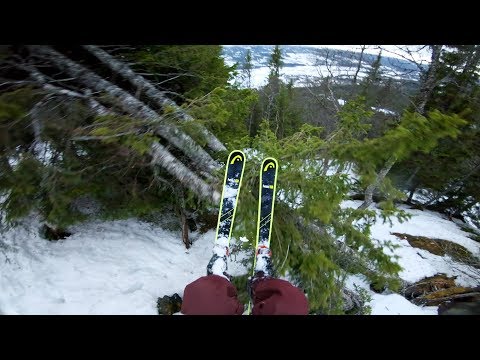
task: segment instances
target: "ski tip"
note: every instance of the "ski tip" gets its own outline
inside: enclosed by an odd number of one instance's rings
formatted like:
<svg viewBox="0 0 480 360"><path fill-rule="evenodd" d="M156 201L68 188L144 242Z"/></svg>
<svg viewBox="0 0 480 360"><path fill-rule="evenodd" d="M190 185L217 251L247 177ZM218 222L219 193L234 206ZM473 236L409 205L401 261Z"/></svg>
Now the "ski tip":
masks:
<svg viewBox="0 0 480 360"><path fill-rule="evenodd" d="M278 169L278 162L275 158L269 157L267 158L265 158L262 163L262 168L263 172L266 172L271 169Z"/></svg>
<svg viewBox="0 0 480 360"><path fill-rule="evenodd" d="M228 159L228 163L230 164L234 164L236 162L240 161L244 162L245 160L245 154L240 150L233 150L229 155Z"/></svg>

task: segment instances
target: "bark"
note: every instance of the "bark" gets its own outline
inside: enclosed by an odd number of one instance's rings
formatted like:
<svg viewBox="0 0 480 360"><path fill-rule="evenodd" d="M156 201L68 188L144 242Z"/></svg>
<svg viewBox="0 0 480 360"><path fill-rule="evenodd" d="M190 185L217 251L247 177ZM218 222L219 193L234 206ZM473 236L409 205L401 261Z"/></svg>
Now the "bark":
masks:
<svg viewBox="0 0 480 360"><path fill-rule="evenodd" d="M359 71L360 71L363 58L364 51L366 47L365 45L362 45L361 50L360 56L358 64L353 80L353 82L354 86L357 82L357 78Z"/></svg>
<svg viewBox="0 0 480 360"><path fill-rule="evenodd" d="M376 189L381 183L392 167L396 161L396 157L392 156L387 161L382 169L380 170L374 183L370 184L367 188L365 192L365 199L363 203L357 208L362 210L368 208L373 201L373 194Z"/></svg>
<svg viewBox="0 0 480 360"><path fill-rule="evenodd" d="M151 164L154 166L159 166L166 169L170 174L188 188L195 192L198 196L218 203L220 194L176 158L164 147L158 143L154 143L149 151L152 158ZM134 105L138 104L137 99L131 106L131 96L122 90L117 88L79 65L65 58L59 53L57 58L55 51L47 49L45 51L39 50L40 55L49 55L49 57L56 57L55 61L50 59L61 68L71 73L71 75L79 77L79 80L83 79L82 83L87 86L91 86L97 91L102 91L102 85L107 85L113 87L114 94L119 99L126 99L120 103L124 106L124 110L134 110ZM142 104L143 108L138 111L153 112L158 119L158 115ZM102 114L102 110L99 106L92 109L98 114ZM54 85L49 85L48 90L57 90L51 87ZM36 54L38 47L32 47ZM94 82L101 84L96 86ZM65 95L74 95L68 94L61 92Z"/></svg>
<svg viewBox="0 0 480 360"><path fill-rule="evenodd" d="M112 96L116 99L123 110L133 116L155 121L159 123L156 127L157 134L163 137L185 153L194 162L201 167L202 166L212 171L216 169L218 165L203 148L198 145L187 135L174 126L163 122L163 118L150 108L136 98L117 86L107 81L83 66L67 58L53 49L47 46L27 46L32 54L45 58L76 79L85 86L99 92L104 92Z"/></svg>
<svg viewBox="0 0 480 360"><path fill-rule="evenodd" d="M31 78L40 84L41 84L43 88L49 92L54 94L67 96L86 100L90 108L98 115L103 115L112 114L112 112L90 96L91 91L88 91L84 94L79 93L74 91L51 85L45 75L43 74L35 68L30 66L22 66L20 67L29 72Z"/></svg>
<svg viewBox="0 0 480 360"><path fill-rule="evenodd" d="M177 194L178 202L176 206L176 210L177 216L179 216L182 232L182 240L187 250L188 249L189 249L191 245L189 239L189 230L186 213L185 210L185 205L184 196L182 188L177 187L175 190Z"/></svg>
<svg viewBox="0 0 480 360"><path fill-rule="evenodd" d="M427 73L426 77L419 94L417 110L420 114L425 115L425 106L436 84L436 75L439 63L440 56L443 45L433 45L432 50L431 63ZM380 170L374 183L370 184L365 191L365 199L358 209L366 209L373 201L373 194L376 189L381 183L392 167L395 164L396 160L395 156L391 156L387 161L382 169Z"/></svg>
<svg viewBox="0 0 480 360"><path fill-rule="evenodd" d="M412 202L413 197L416 189L417 189L417 186L415 185L410 188L410 192L407 200L406 201L407 204L411 204Z"/></svg>
<svg viewBox="0 0 480 360"><path fill-rule="evenodd" d="M418 101L417 112L425 116L425 107L432 92L436 84L436 75L439 63L440 57L441 52L443 45L432 45L432 50L431 63L427 72L425 80L420 91Z"/></svg>
<svg viewBox="0 0 480 360"><path fill-rule="evenodd" d="M119 74L129 81L137 90L137 98L140 98L140 94L143 93L158 106L161 108L165 108L167 106L173 108L178 118L183 121L190 122L194 119L182 109L172 100L165 96L165 94L156 88L142 76L137 74L127 65L112 56L105 51L94 45L84 45L83 47L98 58L103 64L107 66L113 71ZM200 131L207 141L207 145L214 151L225 151L226 149L224 145L210 132L202 126L198 125Z"/></svg>
<svg viewBox="0 0 480 360"><path fill-rule="evenodd" d="M152 165L158 165L165 169L173 176L179 180L181 184L190 189L203 198L213 201L213 203L218 203L220 199L220 194L204 181L200 178L187 167L172 155L165 147L158 143L154 143L149 153L152 157Z"/></svg>

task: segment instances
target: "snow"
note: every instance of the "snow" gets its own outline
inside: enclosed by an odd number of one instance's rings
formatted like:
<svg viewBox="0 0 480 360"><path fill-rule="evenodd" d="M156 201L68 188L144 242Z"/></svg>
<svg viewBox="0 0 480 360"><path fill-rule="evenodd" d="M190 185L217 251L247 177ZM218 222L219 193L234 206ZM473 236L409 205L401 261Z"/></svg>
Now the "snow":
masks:
<svg viewBox="0 0 480 360"><path fill-rule="evenodd" d="M86 223L72 228L74 235L65 240L50 242L38 236L39 221L31 217L22 225L0 234L0 313L5 314L157 314L156 301L158 297L177 293L182 296L185 285L206 274L206 266L211 256L215 233L212 229L203 235L193 234L194 244L189 250L185 249L179 232L168 231L156 226L133 219L118 221ZM233 275L245 273L245 269L238 263L230 262L228 272Z"/></svg>
<svg viewBox="0 0 480 360"><path fill-rule="evenodd" d="M348 76L351 77L355 74L357 70L356 66L351 66L345 65L341 58L332 57L328 59L328 67L324 57L312 52L305 52L305 47L346 50L360 53L362 45L283 45L289 49L283 53L283 61L285 65L281 71L281 79L286 82L292 79L297 87L306 86L312 82L330 75L339 78ZM399 59L417 63L422 66L426 65L430 62L431 53L428 47L416 45L367 45L363 53L373 55L378 55L381 47L383 56L393 58L392 61ZM254 57L252 62L253 68L251 71L251 81L250 85L254 88L258 88L266 84L270 70L268 67L268 56L259 59ZM394 66L391 67L388 63L382 65L383 76L398 80L407 79L414 80L418 79L418 70L410 71L400 70ZM357 75L358 80L363 79L366 75L371 66L364 63ZM224 59L228 65L232 65L237 61L228 56ZM248 49L255 47L246 45L241 48ZM233 45L224 45L224 47L235 46ZM239 77L237 80L242 81Z"/></svg>
<svg viewBox="0 0 480 360"><path fill-rule="evenodd" d="M429 211L414 210L404 206L398 207L413 216L409 221L402 223L395 219L392 220L392 227L389 223L383 224L381 219L371 227L372 237L381 244L388 241L400 247L393 252L400 257L398 262L403 268L399 275L404 281L415 282L425 277L432 276L438 273L444 273L450 276L457 276L456 283L462 286L479 286L479 275L475 276L475 270L469 266L455 262L447 256L442 257L421 249L410 246L408 242L390 234L394 232L448 240L463 246L476 257L480 257L480 244L469 238L467 233L461 230L456 223L448 220L441 214ZM358 201L344 201L341 208L350 207L357 208L362 202ZM391 254L386 248L385 252ZM369 208L374 209L373 204Z"/></svg>
<svg viewBox="0 0 480 360"><path fill-rule="evenodd" d="M387 115L399 115L396 112L386 109L383 108L371 107L371 109L377 112L381 112Z"/></svg>
<svg viewBox="0 0 480 360"><path fill-rule="evenodd" d="M361 276L355 275L350 275L346 280L346 286L353 291L355 291L355 285L365 290L371 298L371 300L367 305L371 307L371 315L437 315L437 307L423 307L415 305L402 296L396 293L384 295L385 294L378 294L369 289L369 285Z"/></svg>
<svg viewBox="0 0 480 360"><path fill-rule="evenodd" d="M32 215L17 226L0 233L0 314L157 314L156 298L177 293L181 296L186 285L204 275L213 250L223 256L224 250L214 246L215 230L211 230L204 234L192 233L193 246L188 250L182 244L180 231L169 231L159 226L133 219L118 221L94 221L75 226L69 229L74 234L67 239L51 243L38 235L39 220ZM471 239L453 222L434 212L416 210L400 207L413 216L410 221L401 223L393 219L391 227L380 220L372 226L372 237L380 243L388 241L399 246L393 253L400 256L398 260L403 269L400 274L401 279L411 282L442 272L450 276L457 276L456 284L466 286L478 286L478 272L475 278L472 268L454 262L446 256L442 257L410 246L408 242L390 234L396 232L449 240L464 246L476 256L480 255L480 245ZM436 314L438 307L419 307L397 294L377 294L370 290L367 282L360 275L350 275L347 279L347 286L353 290L354 284L365 289L372 299L369 303L373 315L388 314ZM241 264L247 253L240 252L228 258L228 273L232 275L246 274L247 268ZM344 201L342 207L358 207L362 201ZM238 240L232 237L230 249L238 242L249 241L244 237Z"/></svg>

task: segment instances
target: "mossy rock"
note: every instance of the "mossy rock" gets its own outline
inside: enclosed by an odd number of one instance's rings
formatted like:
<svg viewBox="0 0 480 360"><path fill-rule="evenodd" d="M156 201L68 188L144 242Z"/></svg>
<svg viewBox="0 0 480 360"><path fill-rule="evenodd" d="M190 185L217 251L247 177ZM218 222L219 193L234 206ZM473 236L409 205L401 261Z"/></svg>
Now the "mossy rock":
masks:
<svg viewBox="0 0 480 360"><path fill-rule="evenodd" d="M171 315L173 314L181 311L182 302L182 298L176 293L171 296L166 296L157 299L157 308L159 315Z"/></svg>
<svg viewBox="0 0 480 360"><path fill-rule="evenodd" d="M444 289L433 292L416 298L411 301L417 305L434 306L438 306L444 304L450 304L453 302L480 302L480 288L452 287L453 288Z"/></svg>
<svg viewBox="0 0 480 360"><path fill-rule="evenodd" d="M456 287L455 281L456 277L449 277L445 274L437 274L431 277L427 277L413 284L406 286L402 292L402 295L406 298L410 300L427 294L441 290Z"/></svg>
<svg viewBox="0 0 480 360"><path fill-rule="evenodd" d="M470 264L475 267L479 268L478 260L463 246L451 241L442 239L431 238L420 236L416 236L403 233L397 233L393 232L392 234L403 240L407 240L412 247L423 249L435 255L442 256L449 255L453 259L460 262Z"/></svg>
<svg viewBox="0 0 480 360"><path fill-rule="evenodd" d="M461 230L465 232L469 233L468 237L473 240L480 243L480 233L470 227L466 226L460 226Z"/></svg>

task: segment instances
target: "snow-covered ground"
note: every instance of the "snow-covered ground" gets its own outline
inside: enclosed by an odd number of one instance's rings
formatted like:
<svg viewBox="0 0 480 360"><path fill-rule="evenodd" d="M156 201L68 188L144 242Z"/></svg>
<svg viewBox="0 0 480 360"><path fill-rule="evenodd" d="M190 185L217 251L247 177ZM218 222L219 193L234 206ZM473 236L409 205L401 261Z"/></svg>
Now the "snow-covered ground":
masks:
<svg viewBox="0 0 480 360"><path fill-rule="evenodd" d="M211 255L214 236L213 230L201 235L192 233L193 245L189 250L185 249L179 232L167 231L161 227L133 219L121 221L97 222L85 223L72 228L73 235L67 239L54 242L45 241L38 234L39 222L34 217L24 220L24 224L0 234L0 313L5 314L157 314L156 298L177 293L182 297L184 287L190 282L205 274L206 266ZM453 263L446 257L437 256L421 249L413 248L405 241L393 236L389 232L399 232L445 239L461 244L478 257L480 245L471 239L454 223L433 212L404 209L413 215L411 221L400 224L394 220L392 229L388 224L376 223L372 229L373 237L379 241L389 240L401 247L394 252L400 256L399 263L404 269L400 274L403 279L413 281L441 272L458 276L457 281L460 285L477 286L479 281L468 275L467 267ZM361 276L349 276L347 283L352 288L356 285L365 289L372 297L371 306L373 314L436 314L437 307L421 307L414 305L398 294L385 295L373 293ZM238 261L230 261L229 272L233 275L244 274L246 270ZM360 202L348 200L342 206L358 206Z"/></svg>
<svg viewBox="0 0 480 360"><path fill-rule="evenodd" d="M400 247L393 252L399 256L398 262L403 268L399 275L402 279L411 282L415 282L423 278L444 272L448 276L457 276L455 283L461 286L475 287L480 285L480 280L471 267L455 262L447 256L442 257L421 249L412 247L406 240L400 239L390 233L395 232L448 240L463 246L476 256L480 257L480 244L467 237L468 233L464 232L453 222L448 220L441 214L429 211L413 210L403 206L398 207L413 216L408 222L400 223L396 220L392 220L392 227L388 224L383 224L381 220L372 226L372 237L381 243L388 241ZM347 280L348 288L354 289L354 284L366 290L372 298L370 305L372 309L372 315L405 314L413 315L422 314L437 314L437 307L420 307L413 304L398 294L391 294L387 295L377 294L369 289L368 283L360 276L352 275ZM341 206L348 207L357 207L363 202L359 201L345 201Z"/></svg>
<svg viewBox="0 0 480 360"><path fill-rule="evenodd" d="M181 234L165 230L160 227L135 220L84 223L71 229L75 234L65 240L50 242L38 236L38 222L32 218L23 224L0 235L0 314L157 314L156 301L158 297L177 293L182 297L184 287L190 282L205 274L207 264L212 252L213 230L197 237L190 249L186 250L181 240ZM233 275L244 272L238 263L233 261L228 271Z"/></svg>

